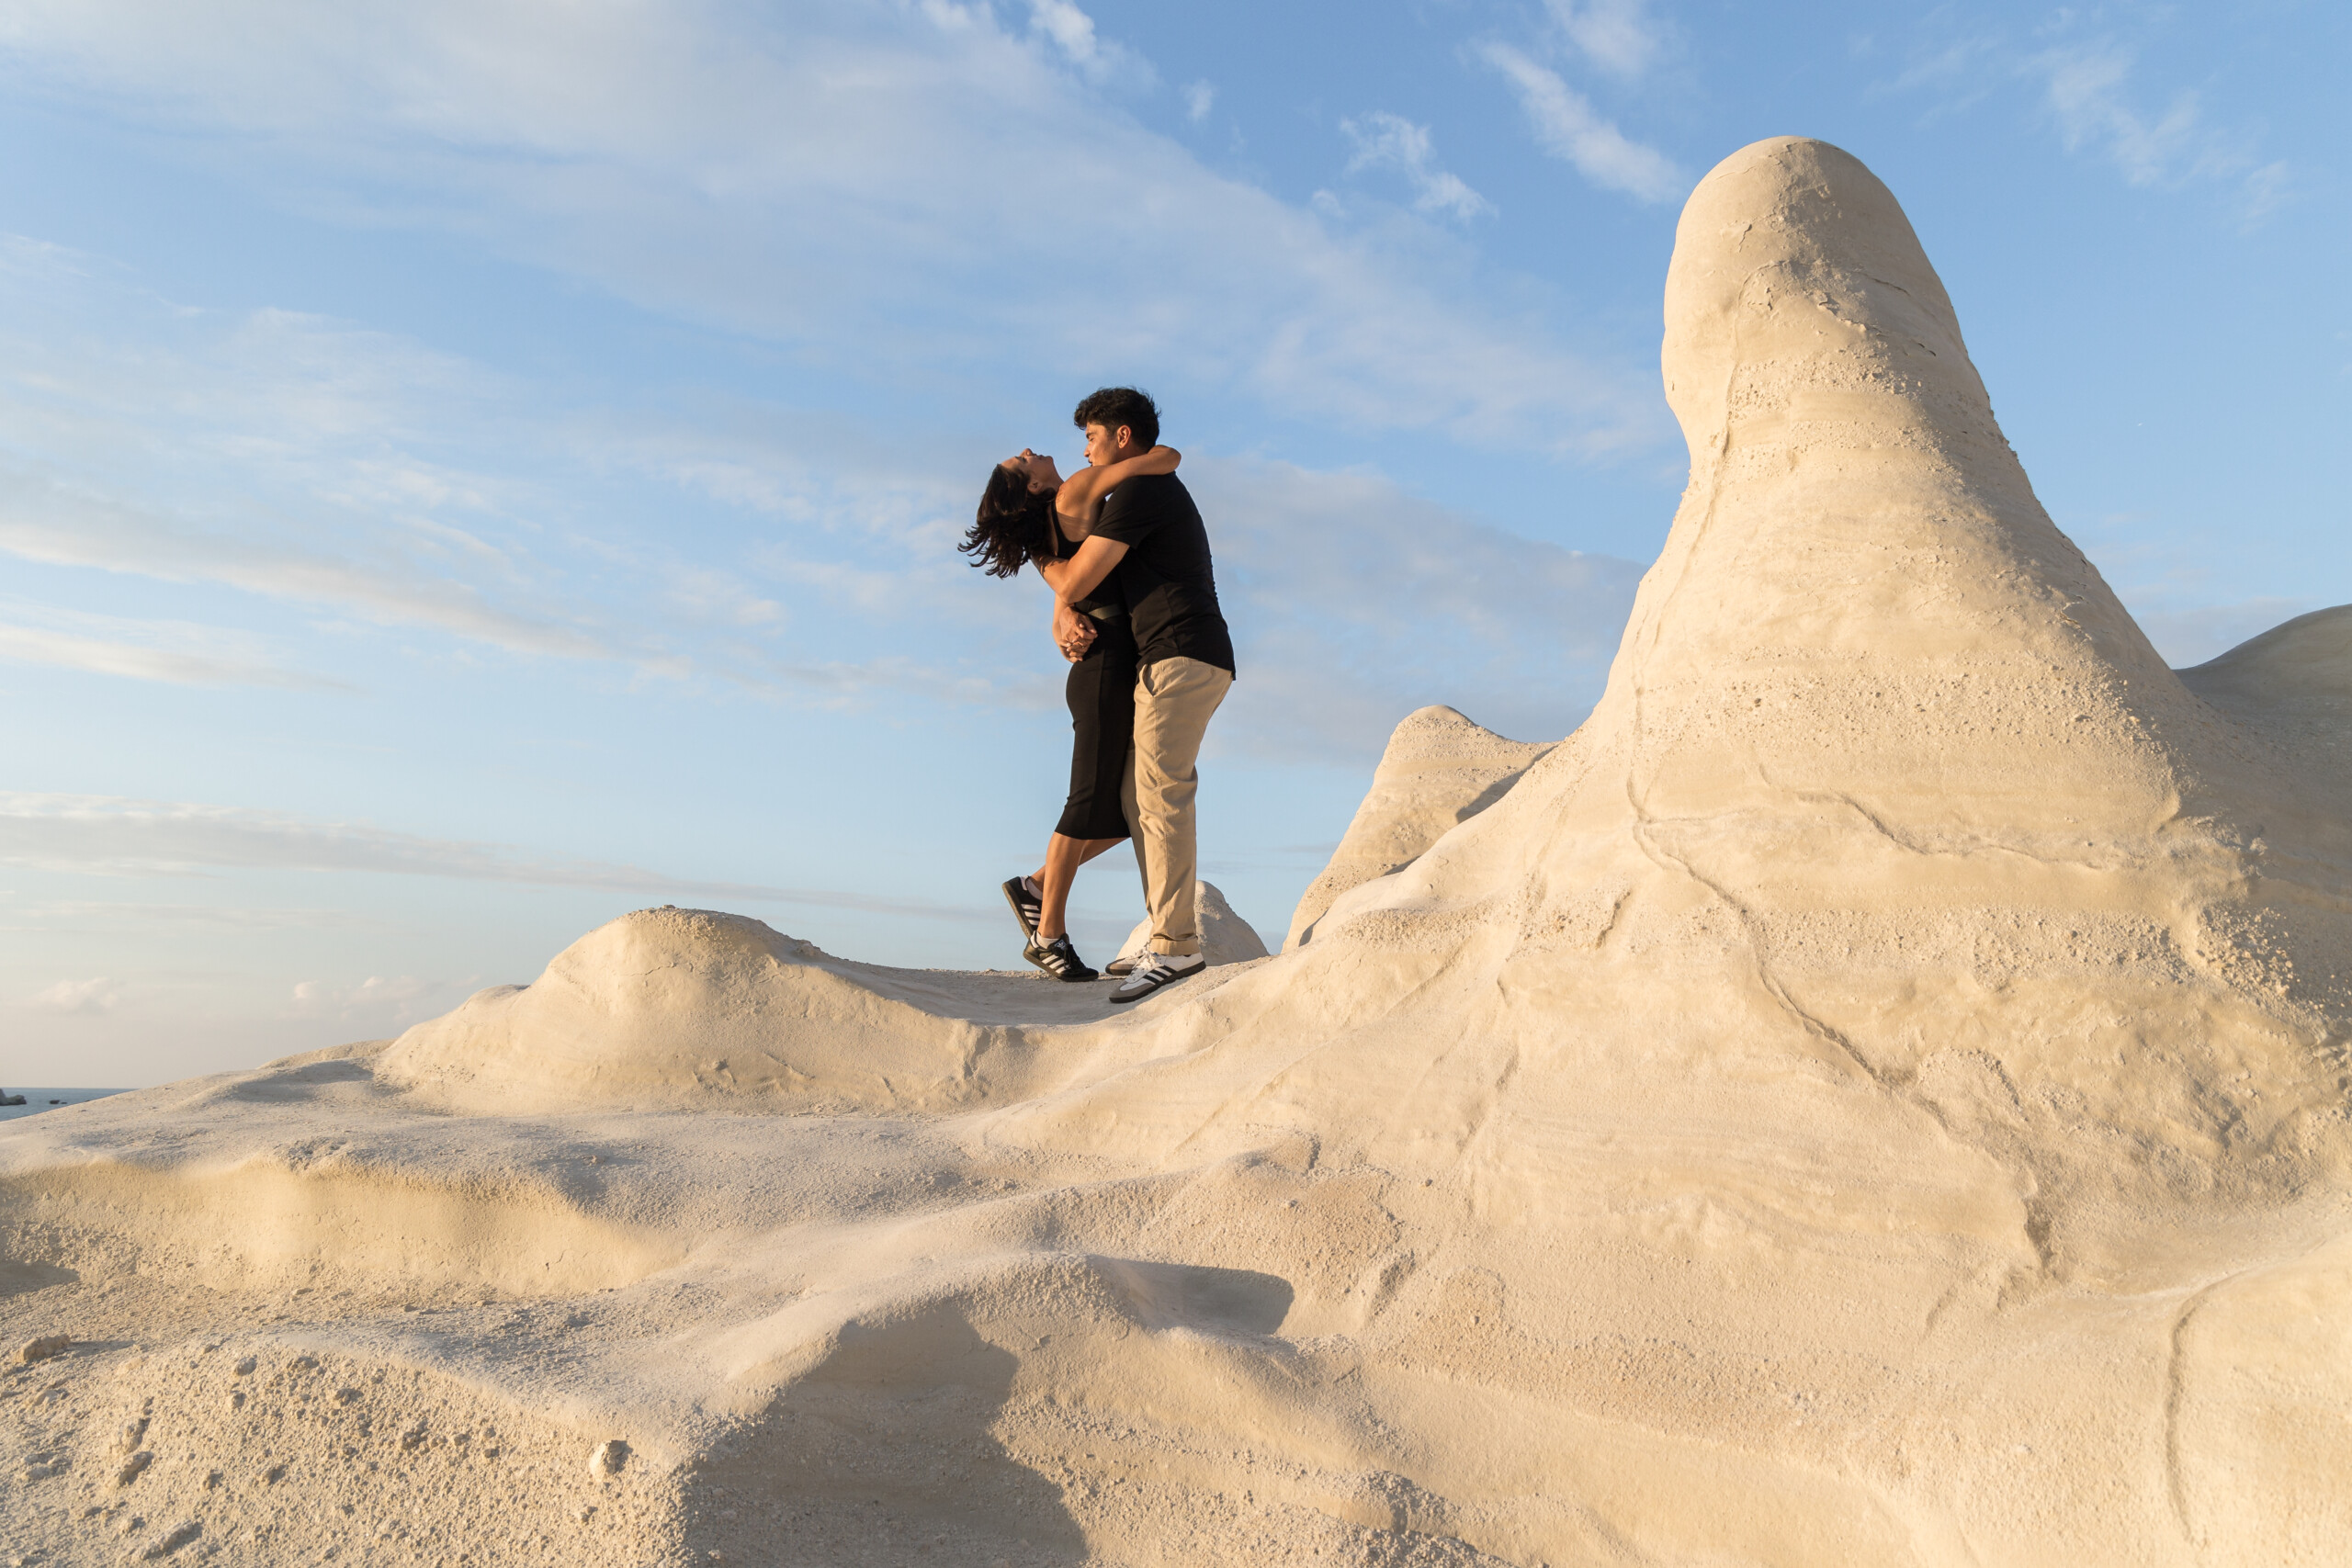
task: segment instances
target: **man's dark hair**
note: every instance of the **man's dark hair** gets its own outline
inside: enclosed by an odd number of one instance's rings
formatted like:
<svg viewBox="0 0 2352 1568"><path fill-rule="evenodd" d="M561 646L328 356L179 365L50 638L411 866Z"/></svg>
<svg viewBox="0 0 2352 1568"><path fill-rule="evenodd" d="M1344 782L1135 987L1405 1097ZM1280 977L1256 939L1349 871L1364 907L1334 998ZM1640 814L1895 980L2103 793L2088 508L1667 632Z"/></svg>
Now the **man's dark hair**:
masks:
<svg viewBox="0 0 2352 1568"><path fill-rule="evenodd" d="M1120 425L1129 428L1139 450L1148 450L1158 444L1159 434L1159 415L1154 400L1145 392L1130 388L1102 388L1079 402L1072 420L1080 430L1093 423L1114 432Z"/></svg>
<svg viewBox="0 0 2352 1568"><path fill-rule="evenodd" d="M1031 491L1023 475L1000 465L992 469L973 525L957 549L972 558L971 564L996 578L1015 577L1023 562L1051 559L1054 550L1054 491Z"/></svg>

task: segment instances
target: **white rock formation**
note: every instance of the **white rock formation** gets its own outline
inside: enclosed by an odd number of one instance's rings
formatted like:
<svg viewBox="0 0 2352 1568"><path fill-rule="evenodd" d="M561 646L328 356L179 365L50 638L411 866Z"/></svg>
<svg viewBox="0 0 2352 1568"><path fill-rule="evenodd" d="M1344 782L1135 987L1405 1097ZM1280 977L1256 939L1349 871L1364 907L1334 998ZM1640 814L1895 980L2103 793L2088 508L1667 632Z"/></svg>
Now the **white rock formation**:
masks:
<svg viewBox="0 0 2352 1568"><path fill-rule="evenodd" d="M1847 153L1792 138L1745 148L1706 176L1685 209L1668 280L1665 378L1691 451L1691 482L1591 718L1489 807L1335 902L1295 953L1195 977L1114 1015L1093 988L856 965L733 917L651 910L583 938L527 990L488 993L405 1037L12 1122L0 1132L0 1215L8 1256L79 1275L0 1300L0 1336L71 1321L80 1345L15 1418L50 1424L10 1521L26 1551L95 1561L107 1517L193 1518L258 1560L903 1562L2263 1565L2334 1562L2352 1515L2351 829L2336 754L2340 611L2176 677L2040 505L1998 431L1942 289L1891 194ZM150 1419L131 1517L92 1444L130 1418ZM619 1475L585 1475L578 1456L614 1431L633 1446Z"/></svg>
<svg viewBox="0 0 2352 1568"><path fill-rule="evenodd" d="M1340 895L1410 863L1452 829L1492 805L1527 768L1551 750L1550 744L1512 741L1477 725L1450 706L1430 705L1408 715L1394 730L1374 775L1372 785L1325 869L1304 893L1294 913L1283 951L1291 952L1311 939L1316 925Z"/></svg>
<svg viewBox="0 0 2352 1568"><path fill-rule="evenodd" d="M2352 819L2352 604L2300 615L2230 650L2205 664L2177 672L2188 688L2261 736L2274 753L2291 760L2304 788L2323 795L2329 816L2338 821Z"/></svg>
<svg viewBox="0 0 2352 1568"><path fill-rule="evenodd" d="M2352 605L2342 605L2301 615L2233 648L2206 664L2178 671L2185 684L2210 701L2231 709L2264 712L2291 706L2309 708L2315 716L2341 722L2352 721Z"/></svg>
<svg viewBox="0 0 2352 1568"><path fill-rule="evenodd" d="M1211 966L1246 962L1270 955L1261 937L1232 908L1221 890L1207 881L1196 882L1196 912L1201 926L1202 953ZM1133 929L1119 950L1121 955L1137 953L1147 946L1152 934L1150 920L1145 919Z"/></svg>

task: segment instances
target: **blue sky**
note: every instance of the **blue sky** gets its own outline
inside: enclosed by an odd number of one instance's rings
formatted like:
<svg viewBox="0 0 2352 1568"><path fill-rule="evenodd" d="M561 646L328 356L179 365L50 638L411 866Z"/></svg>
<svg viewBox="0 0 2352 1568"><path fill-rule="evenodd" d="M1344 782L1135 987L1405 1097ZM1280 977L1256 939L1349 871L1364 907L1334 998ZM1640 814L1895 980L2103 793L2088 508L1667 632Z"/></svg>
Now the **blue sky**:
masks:
<svg viewBox="0 0 2352 1568"><path fill-rule="evenodd" d="M527 979L567 941L626 908L668 901L738 908L846 955L915 965L1018 965L994 883L1035 863L1064 785L1068 736L1040 589L973 573L951 549L992 460L1026 444L1074 457L1068 408L1104 381L1151 388L1210 523L1243 669L1204 769L1205 872L1270 938L1344 827L1394 720L1434 700L1521 739L1565 735L1596 697L1635 581L1662 541L1686 467L1657 378L1659 292L1681 197L1724 154L1774 133L1824 136L1862 157L1900 196L1947 283L2005 425L2043 498L2177 663L2196 662L2292 614L2352 599L2352 537L2335 464L2352 396L2343 6L1749 6L1458 0L1374 6L912 0L856 5L15 0L0 16L0 1082L143 1084L397 1030L485 985ZM1083 951L1105 955L1138 913L1125 858L1081 879L1073 921Z"/></svg>

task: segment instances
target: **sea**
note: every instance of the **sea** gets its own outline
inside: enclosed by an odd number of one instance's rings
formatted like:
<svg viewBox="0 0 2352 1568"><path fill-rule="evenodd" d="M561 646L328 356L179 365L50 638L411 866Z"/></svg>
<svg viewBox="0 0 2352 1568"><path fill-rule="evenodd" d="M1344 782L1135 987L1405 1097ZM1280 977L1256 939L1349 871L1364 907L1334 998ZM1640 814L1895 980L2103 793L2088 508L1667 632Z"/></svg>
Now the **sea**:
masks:
<svg viewBox="0 0 2352 1568"><path fill-rule="evenodd" d="M29 1088L8 1086L4 1092L8 1095L21 1095L26 1102L21 1105L0 1106L0 1122L34 1114L62 1105L81 1103L122 1092L120 1088Z"/></svg>

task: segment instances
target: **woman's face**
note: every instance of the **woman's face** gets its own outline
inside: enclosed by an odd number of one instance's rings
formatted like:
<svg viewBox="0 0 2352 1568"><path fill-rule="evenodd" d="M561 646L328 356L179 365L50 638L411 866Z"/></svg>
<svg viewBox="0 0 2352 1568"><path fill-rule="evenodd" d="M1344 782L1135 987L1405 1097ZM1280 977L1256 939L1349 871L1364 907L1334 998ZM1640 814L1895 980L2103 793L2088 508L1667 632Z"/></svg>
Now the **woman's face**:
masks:
<svg viewBox="0 0 2352 1568"><path fill-rule="evenodd" d="M1024 448L1022 452L1004 460L1001 466L1022 476L1032 492L1057 491L1063 482L1053 457Z"/></svg>

